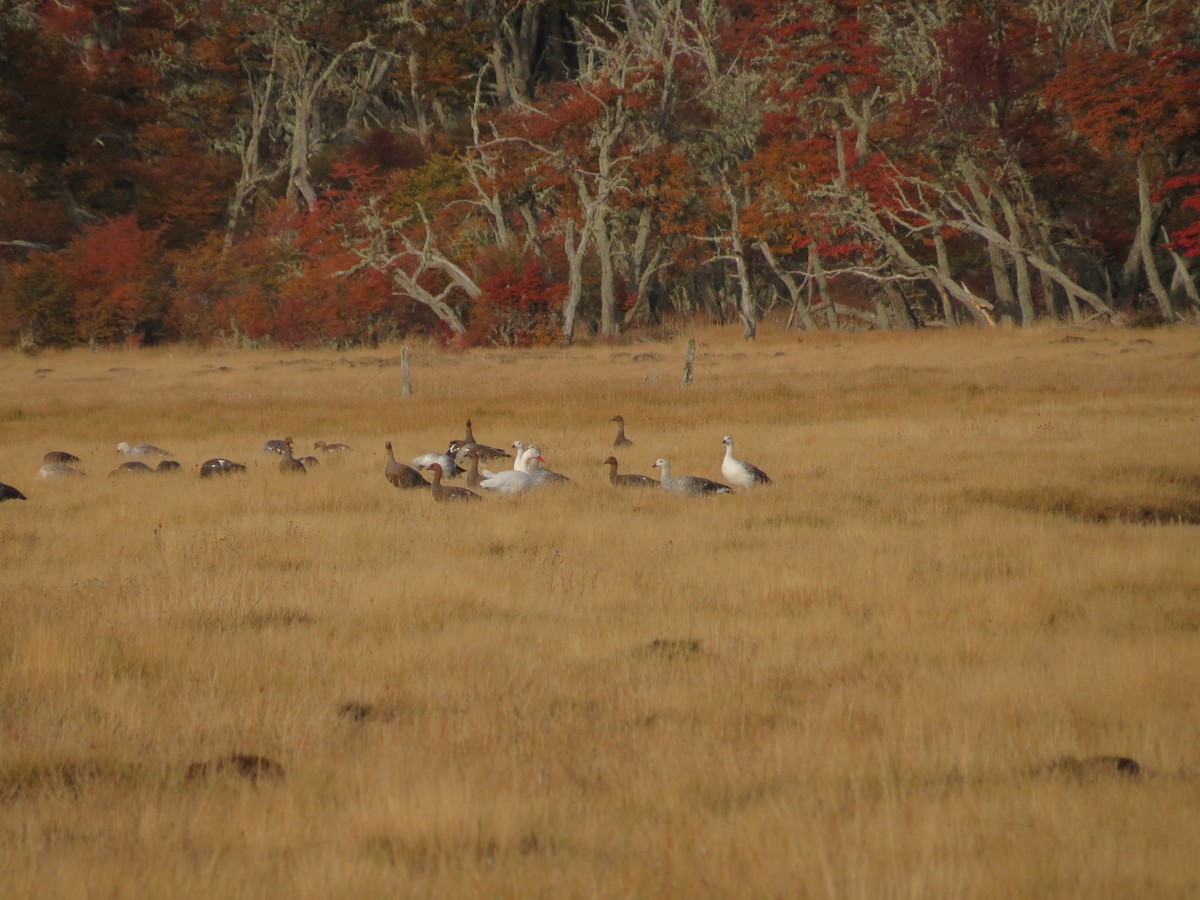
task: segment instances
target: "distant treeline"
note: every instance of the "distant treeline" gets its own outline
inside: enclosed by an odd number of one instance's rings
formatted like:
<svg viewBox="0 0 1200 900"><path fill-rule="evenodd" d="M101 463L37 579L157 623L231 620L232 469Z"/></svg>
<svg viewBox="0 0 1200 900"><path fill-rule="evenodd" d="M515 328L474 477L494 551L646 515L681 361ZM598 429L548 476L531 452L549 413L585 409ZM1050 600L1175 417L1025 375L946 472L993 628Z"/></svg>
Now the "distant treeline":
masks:
<svg viewBox="0 0 1200 900"><path fill-rule="evenodd" d="M742 0L284 0L275 4L236 0L8 2L0 13L0 344L27 347L156 341L358 345L424 332L461 345L569 342L580 328L607 338L670 314L738 323L749 338L767 309L798 329L880 328L1101 318L1159 323L1200 314L1194 269L1200 253L1200 8L1190 0L1142 3L1083 0L942 3Z"/></svg>

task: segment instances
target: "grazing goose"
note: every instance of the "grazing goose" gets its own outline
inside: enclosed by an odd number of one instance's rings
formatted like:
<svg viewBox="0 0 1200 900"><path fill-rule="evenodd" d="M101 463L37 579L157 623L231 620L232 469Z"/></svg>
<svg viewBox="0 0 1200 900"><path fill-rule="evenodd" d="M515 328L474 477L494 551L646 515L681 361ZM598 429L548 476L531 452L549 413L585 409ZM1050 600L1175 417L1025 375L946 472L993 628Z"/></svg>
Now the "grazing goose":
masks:
<svg viewBox="0 0 1200 900"><path fill-rule="evenodd" d="M140 461L128 461L121 464L109 474L112 476L127 474L146 474L156 471L146 464Z"/></svg>
<svg viewBox="0 0 1200 900"><path fill-rule="evenodd" d="M50 451L44 454L43 461L46 463L57 463L72 464L81 461L76 455L66 451Z"/></svg>
<svg viewBox="0 0 1200 900"><path fill-rule="evenodd" d="M225 458L212 458L201 464L199 478L208 478L248 471L245 466Z"/></svg>
<svg viewBox="0 0 1200 900"><path fill-rule="evenodd" d="M611 421L617 423L618 427L616 437L612 446L620 448L633 446L633 442L626 437L624 431L624 420L622 415L615 415Z"/></svg>
<svg viewBox="0 0 1200 900"><path fill-rule="evenodd" d="M286 439L286 441L282 459L279 464L279 471L284 474L306 474L307 471L303 462L294 457L292 447L293 443L290 437Z"/></svg>
<svg viewBox="0 0 1200 900"><path fill-rule="evenodd" d="M726 449L721 468L722 475L731 483L739 487L749 488L758 485L771 483L771 479L759 468L747 462L734 458L734 441L732 437L726 436L722 439Z"/></svg>
<svg viewBox="0 0 1200 900"><path fill-rule="evenodd" d="M385 476L389 482L398 488L412 488L429 487L429 482L415 469L396 460L394 456L392 442L388 440L385 444L386 455Z"/></svg>
<svg viewBox="0 0 1200 900"><path fill-rule="evenodd" d="M16 488L4 483L0 483L0 502L4 502L10 500L27 500L26 496Z"/></svg>
<svg viewBox="0 0 1200 900"><path fill-rule="evenodd" d="M560 485L570 483L570 478L542 466L545 461L539 446L535 444L530 447L530 455L526 464L526 471L534 481L535 486Z"/></svg>
<svg viewBox="0 0 1200 900"><path fill-rule="evenodd" d="M285 450L292 442L292 438L288 436L282 439L270 439L265 442L262 448L261 452L265 454L272 453L283 455Z"/></svg>
<svg viewBox="0 0 1200 900"><path fill-rule="evenodd" d="M43 478L56 478L61 477L84 476L86 473L70 465L63 463L46 463L39 470L38 475Z"/></svg>
<svg viewBox="0 0 1200 900"><path fill-rule="evenodd" d="M344 443L335 442L329 443L319 440L313 443L313 451L320 451L327 454L351 451L352 447Z"/></svg>
<svg viewBox="0 0 1200 900"><path fill-rule="evenodd" d="M480 496L467 488L452 486L444 486L441 481L443 472L440 464L435 462L430 464L428 468L432 476L431 492L435 502L479 500Z"/></svg>
<svg viewBox="0 0 1200 900"><path fill-rule="evenodd" d="M116 450L124 455L126 459L135 460L140 459L146 456L171 456L172 454L168 451L151 444L142 443L142 444L131 445L126 442L121 442L116 445Z"/></svg>
<svg viewBox="0 0 1200 900"><path fill-rule="evenodd" d="M537 455L537 447L530 447L521 451L515 461L513 469L496 473L485 471L484 476L480 483L480 488L501 493L520 493L526 491L535 486L535 480L528 468L530 460Z"/></svg>
<svg viewBox="0 0 1200 900"><path fill-rule="evenodd" d="M659 458L654 465L662 470L660 482L663 489L671 493L680 493L694 495L701 495L711 493L734 493L729 486L698 476L689 475L674 477L670 476L670 462L664 458Z"/></svg>
<svg viewBox="0 0 1200 900"><path fill-rule="evenodd" d="M615 487L633 488L642 487L659 487L659 482L645 475L632 473L626 474L618 474L618 461L614 456L610 456L602 463L609 467L609 481Z"/></svg>

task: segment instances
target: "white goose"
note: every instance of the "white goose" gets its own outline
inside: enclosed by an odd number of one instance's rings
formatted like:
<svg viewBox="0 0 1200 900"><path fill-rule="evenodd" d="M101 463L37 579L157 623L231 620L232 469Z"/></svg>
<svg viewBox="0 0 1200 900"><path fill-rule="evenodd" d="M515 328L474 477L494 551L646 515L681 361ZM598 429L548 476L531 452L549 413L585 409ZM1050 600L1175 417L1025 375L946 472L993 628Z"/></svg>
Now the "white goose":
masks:
<svg viewBox="0 0 1200 900"><path fill-rule="evenodd" d="M150 444L142 443L131 446L129 443L122 441L116 445L116 450L124 455L126 459L136 460L146 456L170 456L171 452Z"/></svg>
<svg viewBox="0 0 1200 900"><path fill-rule="evenodd" d="M712 493L734 493L729 486L698 476L689 475L674 477L670 476L670 461L664 458L659 458L653 466L661 469L660 484L666 492L694 495L700 495Z"/></svg>
<svg viewBox="0 0 1200 900"><path fill-rule="evenodd" d="M535 486L535 480L526 469L530 460L537 456L537 447L530 447L520 452L514 462L514 469L496 473L492 473L485 470L483 479L480 483L480 488L501 493L520 493L526 491Z"/></svg>
<svg viewBox="0 0 1200 900"><path fill-rule="evenodd" d="M726 449L721 468L722 476L736 486L748 488L758 485L771 483L770 477L759 468L745 461L739 460L734 457L734 439L730 436L726 436L722 439Z"/></svg>

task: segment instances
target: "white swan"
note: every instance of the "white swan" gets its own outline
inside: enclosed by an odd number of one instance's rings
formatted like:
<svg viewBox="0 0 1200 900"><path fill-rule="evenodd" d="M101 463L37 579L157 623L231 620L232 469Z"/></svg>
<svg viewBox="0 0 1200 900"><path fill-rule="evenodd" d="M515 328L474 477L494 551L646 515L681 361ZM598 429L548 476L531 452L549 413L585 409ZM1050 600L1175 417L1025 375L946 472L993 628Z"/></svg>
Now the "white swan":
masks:
<svg viewBox="0 0 1200 900"><path fill-rule="evenodd" d="M732 437L726 436L722 439L726 449L721 468L722 476L732 484L741 487L748 488L758 485L771 483L771 479L759 468L747 462L734 458L734 442Z"/></svg>

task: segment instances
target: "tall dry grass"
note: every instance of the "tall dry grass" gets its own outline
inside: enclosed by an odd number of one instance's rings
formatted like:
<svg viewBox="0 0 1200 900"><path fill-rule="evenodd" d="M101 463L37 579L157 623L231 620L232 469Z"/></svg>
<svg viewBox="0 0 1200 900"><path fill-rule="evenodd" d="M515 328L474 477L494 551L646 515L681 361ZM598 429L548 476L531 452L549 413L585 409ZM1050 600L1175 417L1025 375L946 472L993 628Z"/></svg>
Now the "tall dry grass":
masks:
<svg viewBox="0 0 1200 900"><path fill-rule="evenodd" d="M1100 330L845 336L769 334L746 346L731 332L701 331L695 384L681 388L682 341L530 352L414 352L414 397L401 399L397 348L351 354L166 350L0 356L0 476L30 497L0 506L0 889L4 897L784 896L863 897L1189 896L1200 890L1194 850L1200 843L1200 334L1184 328L1146 333ZM452 508L383 480L383 441L408 458L459 437L468 416L485 443L536 440L573 487ZM662 455L678 470L718 478L722 435L776 479L772 488L704 499L612 491L604 476L618 411L636 445L620 455L623 471L646 471ZM257 451L266 438L348 441L356 452L289 480ZM157 442L186 464L181 475L109 478L117 440ZM284 778L187 777L188 766L234 753L262 755L286 767ZM78 452L90 478L46 483L33 477L47 449ZM1138 760L1143 777L1052 766L1056 760L1118 754ZM217 454L249 464L247 476L202 483L194 466Z"/></svg>

